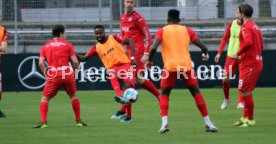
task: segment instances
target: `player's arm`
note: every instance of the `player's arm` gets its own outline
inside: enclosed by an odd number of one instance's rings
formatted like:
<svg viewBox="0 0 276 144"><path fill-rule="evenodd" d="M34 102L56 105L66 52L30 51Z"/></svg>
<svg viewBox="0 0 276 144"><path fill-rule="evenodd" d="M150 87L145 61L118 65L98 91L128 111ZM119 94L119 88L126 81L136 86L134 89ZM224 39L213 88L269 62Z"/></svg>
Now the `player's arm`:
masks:
<svg viewBox="0 0 276 144"><path fill-rule="evenodd" d="M218 63L222 52L223 52L224 49L226 44L228 41L230 37L230 29L232 25L232 22L228 23L228 24L225 31L223 38L221 40L217 54L215 57L214 61L217 63Z"/></svg>
<svg viewBox="0 0 276 144"><path fill-rule="evenodd" d="M39 58L39 65L41 72L43 72L45 76L47 74L46 69L45 61L45 57L41 56Z"/></svg>
<svg viewBox="0 0 276 144"><path fill-rule="evenodd" d="M4 34L0 47L0 52L1 54L5 53L5 52L7 48L8 34L9 33L5 30L4 29Z"/></svg>
<svg viewBox="0 0 276 144"><path fill-rule="evenodd" d="M191 29L187 28L187 30L189 34L191 40L197 47L201 49L202 53L202 59L203 61L207 61L209 58L208 49L205 44L201 41L195 32Z"/></svg>
<svg viewBox="0 0 276 144"><path fill-rule="evenodd" d="M86 54L84 55L76 54L77 58L80 62L83 62L89 60L91 57L90 56Z"/></svg>
<svg viewBox="0 0 276 144"><path fill-rule="evenodd" d="M128 38L126 38L123 44L125 45L129 45L131 49L131 57L134 57L135 51L135 44L133 40Z"/></svg>
<svg viewBox="0 0 276 144"><path fill-rule="evenodd" d="M252 37L251 32L247 29L243 28L245 29L242 29L240 36L242 36L243 40L243 42L244 43L240 44L240 48L238 52L232 57L237 58L241 55L246 51L247 51L247 49L251 47L253 43L252 41Z"/></svg>
<svg viewBox="0 0 276 144"><path fill-rule="evenodd" d="M121 35L123 34L117 34L113 35L113 38L118 42L124 45L129 45L131 49L131 59L130 57L131 61L131 63L134 67L136 65L135 58L134 59L135 49L135 44L133 40L128 38L125 38Z"/></svg>
<svg viewBox="0 0 276 144"><path fill-rule="evenodd" d="M131 61L131 64L132 66L136 66L135 57L134 59L135 49L135 44L133 40L128 38L125 39L123 44L125 45L129 45L131 49L131 59L130 57Z"/></svg>
<svg viewBox="0 0 276 144"><path fill-rule="evenodd" d="M156 52L158 47L161 43L161 40L157 39L155 39L151 47L150 48L148 61L150 61L151 62Z"/></svg>
<svg viewBox="0 0 276 144"><path fill-rule="evenodd" d="M149 56L149 51L151 44L150 46L152 39L152 38L148 27L145 19L144 18L140 18L140 20L139 18L136 24L139 29L143 35L144 37L144 54L141 60L144 64L145 63Z"/></svg>
<svg viewBox="0 0 276 144"><path fill-rule="evenodd" d="M71 59L73 68L75 73L77 73L77 71L79 67L79 62L76 55L74 55L70 57Z"/></svg>
<svg viewBox="0 0 276 144"><path fill-rule="evenodd" d="M153 64L152 60L156 52L159 45L161 44L163 35L163 30L161 27L157 32L155 36L154 42L153 43L150 48L149 52L149 56L145 63L147 69L150 69Z"/></svg>
<svg viewBox="0 0 276 144"><path fill-rule="evenodd" d="M91 48L84 56L79 54L76 55L78 60L81 62L82 62L86 61L90 59L95 55L97 55L96 46L95 45L91 47Z"/></svg>

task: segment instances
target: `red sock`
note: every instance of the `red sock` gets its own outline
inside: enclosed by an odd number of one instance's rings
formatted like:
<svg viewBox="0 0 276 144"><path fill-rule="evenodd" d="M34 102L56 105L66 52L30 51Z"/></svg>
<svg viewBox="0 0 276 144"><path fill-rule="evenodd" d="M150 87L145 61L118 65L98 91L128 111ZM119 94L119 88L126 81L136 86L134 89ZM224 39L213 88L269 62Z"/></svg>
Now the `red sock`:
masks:
<svg viewBox="0 0 276 144"><path fill-rule="evenodd" d="M126 107L127 112L127 116L128 118L132 118L132 104L127 104Z"/></svg>
<svg viewBox="0 0 276 144"><path fill-rule="evenodd" d="M194 99L199 110L202 116L203 117L208 116L208 110L206 104L206 103L201 93L197 93L194 97Z"/></svg>
<svg viewBox="0 0 276 144"><path fill-rule="evenodd" d="M75 98L71 101L75 116L76 120L79 121L80 119L80 102L78 98Z"/></svg>
<svg viewBox="0 0 276 144"><path fill-rule="evenodd" d="M248 109L245 104L244 106L243 112L242 116L247 118L248 116Z"/></svg>
<svg viewBox="0 0 276 144"><path fill-rule="evenodd" d="M40 102L40 107L41 121L42 123L47 122L47 118L48 108L48 102Z"/></svg>
<svg viewBox="0 0 276 144"><path fill-rule="evenodd" d="M121 106L120 111L122 112L126 112L127 105L125 104Z"/></svg>
<svg viewBox="0 0 276 144"><path fill-rule="evenodd" d="M169 97L165 95L162 95L159 100L160 100L160 108L161 116L167 116L168 115L169 103Z"/></svg>
<svg viewBox="0 0 276 144"><path fill-rule="evenodd" d="M229 96L230 82L231 81L223 81L222 85L225 99L229 99L230 97Z"/></svg>
<svg viewBox="0 0 276 144"><path fill-rule="evenodd" d="M243 102L243 98L240 92L239 91L238 102L238 103L242 103Z"/></svg>
<svg viewBox="0 0 276 144"><path fill-rule="evenodd" d="M148 80L144 80L143 87L144 85L144 88L150 92L159 100L158 96L159 97L160 96L160 92L158 90L152 82Z"/></svg>
<svg viewBox="0 0 276 144"><path fill-rule="evenodd" d="M248 119L251 120L255 119L254 118L254 102L252 97L252 93L251 95L245 96L243 98L245 107L247 108Z"/></svg>
<svg viewBox="0 0 276 144"><path fill-rule="evenodd" d="M115 79L110 79L111 84L113 89L115 92L117 96L122 96L122 93L120 87L120 83L119 83L117 78L113 78Z"/></svg>

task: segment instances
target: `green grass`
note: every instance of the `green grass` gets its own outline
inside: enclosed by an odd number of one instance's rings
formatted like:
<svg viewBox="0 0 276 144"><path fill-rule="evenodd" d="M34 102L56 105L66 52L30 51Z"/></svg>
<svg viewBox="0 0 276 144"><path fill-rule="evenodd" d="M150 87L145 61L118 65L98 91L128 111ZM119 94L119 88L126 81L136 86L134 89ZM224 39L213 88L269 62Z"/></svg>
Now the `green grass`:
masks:
<svg viewBox="0 0 276 144"><path fill-rule="evenodd" d="M49 104L49 109L48 120L49 128L45 129L34 129L31 127L39 122L39 110L40 92L4 93L4 99L0 104L1 109L6 113L7 117L0 119L0 144L20 144L24 143L29 144L67 144L71 143L84 144L90 143L99 144L162 144L186 144L248 144L270 144L275 143L276 130L276 103L275 88L257 88L254 93L255 107L255 117L257 125L255 127L243 128L232 127L232 123L239 119L242 110L236 110L237 102L237 89L231 89L232 100L228 108L224 111L220 110L220 105L223 99L223 94L221 89L201 89L206 100L209 110L209 114L211 118L220 131L217 133L206 133L204 130L204 124L191 96L187 90L173 90L170 101L169 122L171 131L164 135L158 133L161 123L158 104L154 97L146 91L142 90L139 91L139 99L133 106L134 121L128 124L117 121L112 121L109 117L117 111L120 105L113 100L113 91L79 91L78 95L81 101L81 111L82 119L89 124L89 127L77 128L75 125L74 117L70 101L67 97L64 92L60 92Z"/></svg>

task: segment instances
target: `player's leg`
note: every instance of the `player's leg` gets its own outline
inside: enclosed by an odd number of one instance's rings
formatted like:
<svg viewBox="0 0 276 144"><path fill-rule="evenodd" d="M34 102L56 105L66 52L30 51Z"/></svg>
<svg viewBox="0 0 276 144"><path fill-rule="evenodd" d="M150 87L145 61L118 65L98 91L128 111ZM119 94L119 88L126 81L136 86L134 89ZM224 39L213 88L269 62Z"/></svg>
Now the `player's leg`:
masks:
<svg viewBox="0 0 276 144"><path fill-rule="evenodd" d="M230 93L229 95L230 88L230 84L229 75L231 75L234 67L233 68L233 64L234 60L227 56L226 59L224 67L225 73L224 73L225 75L223 80L222 81L222 86L224 95L224 99L222 104L221 105L221 109L225 109L230 101Z"/></svg>
<svg viewBox="0 0 276 144"><path fill-rule="evenodd" d="M224 94L224 98L223 103L222 103L220 108L223 109L225 109L230 102L230 98L229 94L230 88L230 81L228 76L226 76L222 81L222 86Z"/></svg>
<svg viewBox="0 0 276 144"><path fill-rule="evenodd" d="M198 108L204 120L206 128L206 131L217 132L218 130L211 121L208 114L208 111L205 100L203 96L200 91L198 84L198 81L194 70L193 69L191 70L186 72L185 75L181 75L181 77L180 77L184 83L188 88L193 97Z"/></svg>
<svg viewBox="0 0 276 144"><path fill-rule="evenodd" d="M45 96L42 95L42 96L40 104L40 110L41 122L37 125L36 125L32 128L46 128L48 127L47 122L48 106L48 102L50 101L51 97Z"/></svg>
<svg viewBox="0 0 276 144"><path fill-rule="evenodd" d="M137 64L136 72L135 70L137 76L136 77L136 83L143 86L146 90L152 93L157 99L158 101L159 99L160 93L156 87L151 81L144 78L144 73L146 70L144 67L143 63L141 63Z"/></svg>
<svg viewBox="0 0 276 144"><path fill-rule="evenodd" d="M243 98L241 91L238 91L238 102L237 109L244 109ZM237 60L237 66L239 69L239 74L240 72L241 61L239 60Z"/></svg>
<svg viewBox="0 0 276 144"><path fill-rule="evenodd" d="M160 111L162 123L159 132L160 133L162 134L167 132L169 131L168 118L169 103L169 99L170 93L175 84L177 77L176 72L168 72L164 70L163 69L162 76L160 85L161 89L161 95L159 99Z"/></svg>
<svg viewBox="0 0 276 144"><path fill-rule="evenodd" d="M61 82L62 81L58 78L53 78L55 79L47 79L42 94L42 96L40 104L40 108L41 122L37 125L32 128L46 128L48 127L47 122L48 106L49 101L56 95L60 86Z"/></svg>
<svg viewBox="0 0 276 144"><path fill-rule="evenodd" d="M239 91L238 92L238 102L237 109L243 109L244 108L243 99L242 93Z"/></svg>
<svg viewBox="0 0 276 144"><path fill-rule="evenodd" d="M79 127L87 126L87 124L82 121L81 118L80 103L79 99L76 95L77 88L76 87L75 79L73 75L69 75L71 76L66 76L65 79L62 80L62 84L67 94L70 98L71 99L71 103L74 113L76 122L76 126Z"/></svg>
<svg viewBox="0 0 276 144"><path fill-rule="evenodd" d="M121 91L121 90L120 86L121 87L117 76L115 72L112 73L111 71L109 74L109 79L111 83L111 85L117 96L121 96L123 95ZM127 104L126 106L125 104L121 106L120 110L115 113L115 114L111 116L111 119L120 119L126 117Z"/></svg>
<svg viewBox="0 0 276 144"><path fill-rule="evenodd" d="M123 89L123 93L126 89L130 88L134 88L134 74L132 70L131 72L130 66L126 66L125 71L126 69L126 75L122 75L125 77L120 77L121 80L122 78L123 83L122 85ZM121 122L125 122L127 123L132 121L132 104L126 104L126 118L122 120L121 121Z"/></svg>
<svg viewBox="0 0 276 144"><path fill-rule="evenodd" d="M255 123L254 114L254 102L252 94L253 89L254 90L260 75L264 64L260 63L255 65L249 66L244 66L241 68L241 72L239 80L239 86L238 88L242 93L244 104L244 109L246 109L247 115L247 121L240 126L240 127L244 127L253 126L257 123Z"/></svg>

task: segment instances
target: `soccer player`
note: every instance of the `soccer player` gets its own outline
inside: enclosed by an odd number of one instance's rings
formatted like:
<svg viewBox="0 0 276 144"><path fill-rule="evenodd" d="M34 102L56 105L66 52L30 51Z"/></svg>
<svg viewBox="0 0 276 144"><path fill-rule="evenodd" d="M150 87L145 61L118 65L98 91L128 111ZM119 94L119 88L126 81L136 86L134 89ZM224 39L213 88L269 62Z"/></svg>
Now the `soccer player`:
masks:
<svg viewBox="0 0 276 144"><path fill-rule="evenodd" d="M1 55L5 53L7 46L8 37L8 33L4 27L0 26L0 102L2 98L2 80L1 65ZM0 118L6 117L5 116L5 115L0 109Z"/></svg>
<svg viewBox="0 0 276 144"><path fill-rule="evenodd" d="M134 0L124 0L124 4L126 12L120 16L120 24L122 32L123 37L129 38L133 40L135 43L135 55L134 57L137 65L136 66L135 75L136 81L135 79L136 84L142 85L144 88L150 92L159 100L160 93L158 90L150 80L144 79L143 75L145 70L144 65L145 60L148 58L149 53L149 49L151 42L151 35L148 28L147 24L143 16L134 10L135 4L136 6L136 1ZM125 116L126 107L124 104L119 111L110 118L115 119L119 119ZM130 48L131 47L127 46L128 55L130 58Z"/></svg>
<svg viewBox="0 0 276 144"><path fill-rule="evenodd" d="M251 19L253 14L253 9L251 5L247 4L239 4L238 9L240 14L239 17L243 25L239 36L240 44L240 50L232 57L237 58L241 57L241 66L239 67L240 71L238 88L241 93L243 97L244 107L244 111L239 121L234 123L235 126L243 127L254 126L256 123L254 117L254 103L252 93L255 87L260 75L263 68L262 54L263 44L262 34L261 31L254 21Z"/></svg>
<svg viewBox="0 0 276 144"><path fill-rule="evenodd" d="M87 126L87 124L81 121L80 112L80 102L76 94L77 88L76 90L76 85L74 73L71 69L69 65L69 61L71 58L73 68L76 73L79 65L76 55L75 51L72 44L65 40L66 38L65 25L55 25L52 29L52 33L53 39L48 42L42 47L40 51L39 66L41 70L45 74L46 78L46 83L44 89L42 93L42 98L40 103L40 107L41 121L38 125L34 126L34 128L48 128L47 122L48 104L51 99L56 95L60 87L64 87L65 90L68 96L70 97L76 121L76 126L79 127ZM48 64L47 69L45 64L46 60Z"/></svg>
<svg viewBox="0 0 276 144"><path fill-rule="evenodd" d="M125 103L129 103L123 99L122 98L122 91L123 91L128 88L132 87L133 89L134 85L133 72L132 66L135 66L136 64L134 57L135 48L134 47L134 42L130 39L126 38L122 38L121 34L111 35L107 36L106 34L105 36L105 29L102 25L98 25L94 27L94 32L98 43L91 48L87 53L85 56L83 56L77 55L80 61L85 61L96 55L98 55L107 70L111 84L116 94L115 99L117 101L125 104L126 107L126 118L120 122L131 122L132 116L131 109L132 105L130 104L126 104ZM131 58L129 59L124 50L122 44L126 45L130 45L131 49ZM122 85L119 85L121 81ZM121 92L121 88L122 86L122 90Z"/></svg>
<svg viewBox="0 0 276 144"><path fill-rule="evenodd" d="M168 11L168 20L167 18L168 25L158 30L154 42L151 47L150 50L149 58L146 64L148 68L150 68L152 59L159 45L162 43L162 56L164 65L160 87L161 87L160 108L162 120L162 124L159 131L161 134L165 133L169 131L168 119L169 99L170 93L175 84L176 80L180 78L190 91L201 114L203 118L205 123L206 131L217 132L218 128L212 123L208 115L207 107L204 99L199 89L198 82L195 71L192 67L192 62L190 57L189 46L190 40L203 51L202 60L207 61L209 57L207 48L200 40L195 32L191 29L185 26L179 25L180 19L179 17L180 13L177 9L172 9Z"/></svg>
<svg viewBox="0 0 276 144"><path fill-rule="evenodd" d="M221 109L225 109L230 101L230 97L229 93L230 87L230 81L229 76L231 76L235 73L236 69L236 67L240 65L240 59L234 59L233 56L239 49L239 36L241 27L241 23L239 19L238 18L230 22L229 22L226 28L225 33L222 39L220 44L219 49L216 56L214 60L217 64L218 63L222 52L228 40L229 40L229 42L226 59L224 67L226 74L222 82L222 86L224 94L224 100L222 104L221 105ZM242 101L242 97L240 93L239 94L237 109L241 109L244 107ZM237 10L237 18L240 14Z"/></svg>

